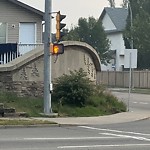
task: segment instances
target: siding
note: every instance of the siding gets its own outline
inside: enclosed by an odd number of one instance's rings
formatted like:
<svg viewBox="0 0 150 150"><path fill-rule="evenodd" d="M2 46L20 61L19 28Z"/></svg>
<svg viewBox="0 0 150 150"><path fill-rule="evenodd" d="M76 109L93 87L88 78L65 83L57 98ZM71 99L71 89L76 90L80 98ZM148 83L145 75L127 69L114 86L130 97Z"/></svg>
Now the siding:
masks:
<svg viewBox="0 0 150 150"><path fill-rule="evenodd" d="M37 41L35 42L40 43L42 42L42 18L41 16L23 8L10 2L6 0L0 0L0 22L7 22L8 24L8 29L7 42L17 42L18 44L19 38L19 23L22 22L32 22L36 23L37 27L36 32L37 38L36 36ZM15 28L12 28L12 25L15 25Z"/></svg>

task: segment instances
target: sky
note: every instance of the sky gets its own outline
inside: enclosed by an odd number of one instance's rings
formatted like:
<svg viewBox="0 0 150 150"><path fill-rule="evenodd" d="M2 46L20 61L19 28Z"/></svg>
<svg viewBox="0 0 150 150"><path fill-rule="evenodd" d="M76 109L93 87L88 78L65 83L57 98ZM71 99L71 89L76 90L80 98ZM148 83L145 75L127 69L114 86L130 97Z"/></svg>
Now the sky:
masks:
<svg viewBox="0 0 150 150"><path fill-rule="evenodd" d="M69 29L74 26L76 26L80 17L87 18L92 16L96 19L99 18L102 11L104 7L108 7L109 5L109 4L108 0L52 0L52 12L55 12L60 11L62 15L63 14L67 16L66 17L62 22L66 23L66 27ZM44 11L45 9L45 0L18 0L29 5L40 10ZM121 4L123 0L115 0L116 3L116 7L120 7L120 3ZM54 32L55 28L55 18L52 22L52 32ZM56 15L57 14L53 14L54 18Z"/></svg>

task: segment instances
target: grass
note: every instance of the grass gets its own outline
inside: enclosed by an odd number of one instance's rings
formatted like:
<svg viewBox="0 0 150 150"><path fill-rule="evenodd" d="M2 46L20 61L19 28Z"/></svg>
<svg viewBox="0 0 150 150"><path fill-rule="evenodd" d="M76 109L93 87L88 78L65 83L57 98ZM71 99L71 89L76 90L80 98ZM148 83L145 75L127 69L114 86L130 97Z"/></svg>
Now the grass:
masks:
<svg viewBox="0 0 150 150"><path fill-rule="evenodd" d="M115 97L110 94L102 94L102 93L99 95L90 97L88 101L87 99L86 105L83 107L79 107L64 105L59 105L52 101L52 108L54 113L58 113L60 117L61 116L79 117L86 116L94 116L107 115L122 112L126 111L126 107L123 103L118 101ZM22 97L17 97L15 94L11 93L0 93L0 103L4 103L4 106L7 107L11 107L16 109L16 112L26 112L28 117L41 117L43 116L39 113L43 113L43 98Z"/></svg>
<svg viewBox="0 0 150 150"><path fill-rule="evenodd" d="M0 119L0 125L19 125L17 126L22 125L38 125L36 124L42 125L47 124L51 125L52 124L56 124L56 123L48 121L36 120L34 120L30 119L32 120L28 119L29 120L25 119L27 120L23 119Z"/></svg>
<svg viewBox="0 0 150 150"><path fill-rule="evenodd" d="M78 117L78 116L82 117L99 116L108 115L126 111L126 105L122 102L118 101L118 99L109 93L105 94L100 93L102 94L95 96L91 96L84 107L79 107L64 105L59 105L59 110L56 106L55 109L57 111L58 111L59 116L63 116Z"/></svg>
<svg viewBox="0 0 150 150"><path fill-rule="evenodd" d="M133 93L146 94L150 94L150 89L143 89L135 88L130 91Z"/></svg>
<svg viewBox="0 0 150 150"><path fill-rule="evenodd" d="M150 94L150 89L138 88L133 88L132 90L131 88L131 93L135 93L144 94ZM113 91L122 92L127 92L130 90L127 88L118 88L114 89L116 88L113 89L112 87Z"/></svg>
<svg viewBox="0 0 150 150"><path fill-rule="evenodd" d="M3 92L4 93L0 93L0 103L4 103L4 107L9 108L15 108L16 110L16 112L26 112L29 118L30 117L37 117L41 115L39 114L43 112L43 99L41 98L24 97L17 97L15 94L11 93L7 93Z"/></svg>

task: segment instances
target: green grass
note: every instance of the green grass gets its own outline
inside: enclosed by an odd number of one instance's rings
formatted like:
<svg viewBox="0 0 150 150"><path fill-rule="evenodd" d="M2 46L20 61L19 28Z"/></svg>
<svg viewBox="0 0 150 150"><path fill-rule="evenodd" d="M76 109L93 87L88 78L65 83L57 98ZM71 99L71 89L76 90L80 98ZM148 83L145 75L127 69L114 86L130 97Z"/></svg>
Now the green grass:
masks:
<svg viewBox="0 0 150 150"><path fill-rule="evenodd" d="M131 93L135 93L144 94L150 94L150 90L148 87L147 89L141 88L133 88L132 90L131 88ZM113 88L115 89L112 88L113 91L122 92L126 92L124 93L129 92L129 89L127 88L115 88L117 89Z"/></svg>
<svg viewBox="0 0 150 150"><path fill-rule="evenodd" d="M107 94L103 94L95 96L91 96L84 107L79 107L64 105L60 105L58 110L55 104L55 111L57 111L60 116L65 116L76 117L80 116L81 117L100 116L104 115L108 115L126 111L126 105L122 102L118 101L118 99L112 95L108 93Z"/></svg>
<svg viewBox="0 0 150 150"><path fill-rule="evenodd" d="M146 94L150 94L150 89L143 89L135 88L130 91L133 93Z"/></svg>
<svg viewBox="0 0 150 150"><path fill-rule="evenodd" d="M11 93L6 93L2 92L4 93L0 93L0 103L4 103L4 107L8 108L12 108L11 107L16 109L16 112L25 112L28 114L29 118L30 116L35 117L40 116L39 114L43 112L43 99L41 98L24 97L17 97L15 94Z"/></svg>
<svg viewBox="0 0 150 150"><path fill-rule="evenodd" d="M34 125L41 124L39 125L48 124L50 125L51 124L56 124L56 123L48 121L36 120L31 120L17 119L0 119L0 125L19 125L17 126L22 125Z"/></svg>
<svg viewBox="0 0 150 150"><path fill-rule="evenodd" d="M53 98L52 101L52 108L54 113L58 113L60 117L61 116L72 116L76 117L89 116L94 116L107 115L122 112L126 111L126 107L123 103L118 101L115 97L108 93L107 94L101 93L101 94L94 96L89 97L84 107L79 107L64 105L59 105L53 102ZM11 93L2 93L1 91L0 96L0 103L4 103L4 106L9 108L11 107L16 109L16 112L26 112L29 118L30 117L41 117L40 113L43 113L43 102L44 104L43 98L22 97L17 97L15 94Z"/></svg>

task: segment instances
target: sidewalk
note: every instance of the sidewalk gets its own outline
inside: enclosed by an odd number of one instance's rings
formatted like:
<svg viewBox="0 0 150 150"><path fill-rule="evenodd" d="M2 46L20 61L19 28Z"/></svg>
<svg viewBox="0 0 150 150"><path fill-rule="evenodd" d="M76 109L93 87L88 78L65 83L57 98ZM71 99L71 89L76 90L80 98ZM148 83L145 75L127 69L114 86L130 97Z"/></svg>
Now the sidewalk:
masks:
<svg viewBox="0 0 150 150"><path fill-rule="evenodd" d="M132 111L131 108L129 112L125 112L112 115L105 116L91 117L76 117L58 118L36 118L34 119L47 120L52 121L57 123L61 125L81 125L98 124L107 124L122 123L135 121L139 120L148 119L150 118L150 112L147 108L147 110L136 110ZM128 97L128 93L119 93L114 91L116 90L123 91L127 89L111 89L112 93L121 100L124 100L124 102L127 102ZM131 94L132 101L133 100L149 100L150 95L136 94L137 95L133 97Z"/></svg>
<svg viewBox="0 0 150 150"><path fill-rule="evenodd" d="M105 116L91 117L75 117L59 118L35 118L33 119L46 120L58 123L60 125L84 125L101 124L99 125L105 124L109 124L122 123L135 121L139 120L148 119L150 118L150 113L148 112L143 111L139 112L125 112L112 115Z"/></svg>

